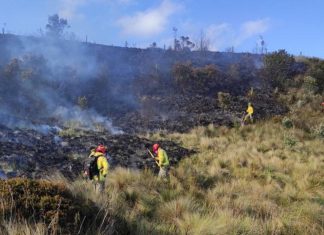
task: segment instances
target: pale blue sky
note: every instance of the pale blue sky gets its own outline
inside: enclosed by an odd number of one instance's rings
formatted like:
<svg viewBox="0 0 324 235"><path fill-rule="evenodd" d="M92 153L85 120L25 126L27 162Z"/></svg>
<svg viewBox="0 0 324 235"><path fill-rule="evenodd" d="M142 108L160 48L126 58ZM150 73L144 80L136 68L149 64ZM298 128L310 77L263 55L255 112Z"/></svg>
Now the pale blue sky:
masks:
<svg viewBox="0 0 324 235"><path fill-rule="evenodd" d="M84 40L87 34L89 41L104 44L122 46L128 41L129 46L147 47L154 41L161 47L168 46L172 43L173 33L171 29L175 26L178 30L178 36L185 35L197 41L202 30L210 42L211 50L223 50L234 45L235 51L252 52L261 34L265 40L269 51L284 49L293 54L297 55L301 52L305 55L311 56L324 57L324 0L216 0L0 0L0 23L1 28L5 25L6 31L17 34L26 35L39 35L39 29L45 29L48 16L57 13L62 17L67 19L71 27L69 31L75 33L79 40Z"/></svg>

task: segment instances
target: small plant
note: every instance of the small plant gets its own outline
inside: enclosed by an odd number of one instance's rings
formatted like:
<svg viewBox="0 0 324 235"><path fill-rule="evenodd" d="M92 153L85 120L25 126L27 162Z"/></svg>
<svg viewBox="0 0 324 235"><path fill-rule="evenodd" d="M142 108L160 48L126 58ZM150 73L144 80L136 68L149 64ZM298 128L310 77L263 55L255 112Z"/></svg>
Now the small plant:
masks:
<svg viewBox="0 0 324 235"><path fill-rule="evenodd" d="M284 144L288 147L292 148L293 147L297 144L297 140L291 135L287 135L285 136L284 137Z"/></svg>
<svg viewBox="0 0 324 235"><path fill-rule="evenodd" d="M306 101L301 99L299 99L296 103L297 108L299 108L299 109L303 107L306 103Z"/></svg>
<svg viewBox="0 0 324 235"><path fill-rule="evenodd" d="M320 123L318 126L313 129L313 132L316 137L324 138L324 123Z"/></svg>
<svg viewBox="0 0 324 235"><path fill-rule="evenodd" d="M222 92L218 92L217 95L219 105L222 109L226 109L228 108L230 104L231 96L229 93Z"/></svg>
<svg viewBox="0 0 324 235"><path fill-rule="evenodd" d="M78 97L78 102L77 102L79 107L83 110L84 110L86 109L88 105L88 101L86 97L85 96L82 96Z"/></svg>
<svg viewBox="0 0 324 235"><path fill-rule="evenodd" d="M282 121L282 125L286 128L288 129L293 127L293 123L291 119L287 117L284 117Z"/></svg>
<svg viewBox="0 0 324 235"><path fill-rule="evenodd" d="M318 81L314 78L310 76L306 76L304 79L304 81L303 86L306 91L311 93L314 94L318 92L319 88L317 82Z"/></svg>
<svg viewBox="0 0 324 235"><path fill-rule="evenodd" d="M253 87L251 87L247 93L246 97L247 95L247 98L251 99L255 97L255 95L256 95Z"/></svg>

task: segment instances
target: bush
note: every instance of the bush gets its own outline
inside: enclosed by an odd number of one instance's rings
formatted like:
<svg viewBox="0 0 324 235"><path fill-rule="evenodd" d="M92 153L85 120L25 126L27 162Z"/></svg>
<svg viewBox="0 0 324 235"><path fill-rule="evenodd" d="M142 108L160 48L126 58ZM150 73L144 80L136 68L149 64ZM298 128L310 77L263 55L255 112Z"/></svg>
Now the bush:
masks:
<svg viewBox="0 0 324 235"><path fill-rule="evenodd" d="M306 76L304 79L304 81L303 86L306 91L311 93L314 94L318 92L319 88L317 82L318 81L314 78L310 76Z"/></svg>
<svg viewBox="0 0 324 235"><path fill-rule="evenodd" d="M292 120L287 117L284 117L282 121L282 125L286 128L288 128L288 129L293 127L293 123Z"/></svg>
<svg viewBox="0 0 324 235"><path fill-rule="evenodd" d="M0 181L0 200L1 204L0 219L9 220L20 220L24 221L45 223L48 227L50 231L62 230L66 233L76 233L80 228L82 221L85 227L89 226L91 221L95 221L95 217L98 213L98 209L90 202L77 197L74 197L64 185L51 183L46 181L42 181L22 179L12 179L7 181Z"/></svg>
<svg viewBox="0 0 324 235"><path fill-rule="evenodd" d="M229 93L219 92L218 91L217 96L219 105L222 109L226 109L228 108L230 104L231 96Z"/></svg>
<svg viewBox="0 0 324 235"><path fill-rule="evenodd" d="M189 84L192 79L193 73L193 69L192 64L188 62L189 63L178 63L173 66L173 70L172 70L176 85L179 86L184 92L187 88L188 89Z"/></svg>
<svg viewBox="0 0 324 235"><path fill-rule="evenodd" d="M88 103L88 101L86 97L84 96L79 96L78 99L77 103L79 107L83 110L87 109Z"/></svg>
<svg viewBox="0 0 324 235"><path fill-rule="evenodd" d="M313 129L313 132L315 136L322 138L324 138L324 123L320 123L318 126Z"/></svg>
<svg viewBox="0 0 324 235"><path fill-rule="evenodd" d="M297 143L297 140L291 135L285 135L284 138L284 143L286 146L292 148L290 147L294 147Z"/></svg>
<svg viewBox="0 0 324 235"><path fill-rule="evenodd" d="M203 67L193 67L191 63L178 63L173 66L173 75L175 79L176 86L177 86L184 92L196 93L201 94L209 94L219 86L221 81L225 80L226 75L219 70L219 68L214 65L207 65Z"/></svg>
<svg viewBox="0 0 324 235"><path fill-rule="evenodd" d="M314 59L308 59L308 64L309 68L306 74L316 80L316 84L319 92L323 92L324 90L324 61L316 58L312 58Z"/></svg>
<svg viewBox="0 0 324 235"><path fill-rule="evenodd" d="M283 89L289 80L293 78L294 74L294 70L295 60L293 56L288 54L285 50L279 50L279 51L269 54L264 57L264 66L263 70L265 78L273 87L278 87L279 89Z"/></svg>

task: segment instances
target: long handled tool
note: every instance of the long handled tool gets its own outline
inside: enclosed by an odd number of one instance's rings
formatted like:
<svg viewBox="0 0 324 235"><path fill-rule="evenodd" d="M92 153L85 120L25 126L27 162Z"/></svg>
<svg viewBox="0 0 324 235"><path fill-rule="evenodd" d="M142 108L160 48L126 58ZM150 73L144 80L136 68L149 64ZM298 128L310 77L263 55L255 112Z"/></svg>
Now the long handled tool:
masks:
<svg viewBox="0 0 324 235"><path fill-rule="evenodd" d="M147 150L149 154L155 161L158 166L159 166L159 165L154 156L152 152L148 149Z"/></svg>

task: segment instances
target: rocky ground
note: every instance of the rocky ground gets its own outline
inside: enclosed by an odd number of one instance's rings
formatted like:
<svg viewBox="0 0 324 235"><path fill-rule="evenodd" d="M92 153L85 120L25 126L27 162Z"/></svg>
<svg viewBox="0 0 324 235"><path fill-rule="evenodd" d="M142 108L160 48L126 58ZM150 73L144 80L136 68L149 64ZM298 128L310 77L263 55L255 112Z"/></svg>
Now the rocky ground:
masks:
<svg viewBox="0 0 324 235"><path fill-rule="evenodd" d="M119 166L137 169L150 168L156 170L157 168L154 161L147 152L147 148L151 148L153 142L147 139L138 137L134 135L108 135L104 133L87 132L83 132L82 135L60 137L57 132L53 131L46 134L40 134L39 132L28 130L13 130L2 127L0 131L0 177L18 177L39 178L52 175L54 172L59 171L68 177L75 177L82 172L84 162L86 161L91 148L95 146L99 143L104 143L108 148L110 165L113 167ZM174 165L184 157L189 156L192 151L180 147L176 144L172 142L161 142L161 144L167 151L170 157L171 164Z"/></svg>

